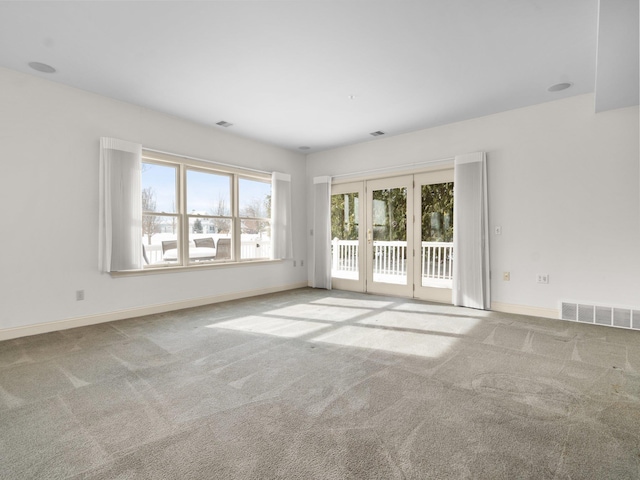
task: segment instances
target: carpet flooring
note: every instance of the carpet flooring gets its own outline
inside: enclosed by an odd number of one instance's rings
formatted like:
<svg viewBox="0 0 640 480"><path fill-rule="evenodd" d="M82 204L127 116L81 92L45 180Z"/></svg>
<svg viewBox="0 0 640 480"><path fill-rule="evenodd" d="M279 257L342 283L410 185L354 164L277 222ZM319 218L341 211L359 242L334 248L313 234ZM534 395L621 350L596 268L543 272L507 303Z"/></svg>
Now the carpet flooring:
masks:
<svg viewBox="0 0 640 480"><path fill-rule="evenodd" d="M467 309L396 298L324 290L303 289L0 342L0 479L577 479L640 479L640 332Z"/></svg>

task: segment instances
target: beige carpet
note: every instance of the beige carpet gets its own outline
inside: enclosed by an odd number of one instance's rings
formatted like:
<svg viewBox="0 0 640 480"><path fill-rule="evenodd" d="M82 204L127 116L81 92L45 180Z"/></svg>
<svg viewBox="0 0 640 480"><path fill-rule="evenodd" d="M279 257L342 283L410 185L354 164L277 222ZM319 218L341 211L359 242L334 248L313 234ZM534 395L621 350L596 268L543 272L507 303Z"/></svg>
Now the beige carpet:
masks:
<svg viewBox="0 0 640 480"><path fill-rule="evenodd" d="M370 479L640 479L640 332L427 304L423 302L334 291L304 289L268 296L0 342L0 479Z"/></svg>

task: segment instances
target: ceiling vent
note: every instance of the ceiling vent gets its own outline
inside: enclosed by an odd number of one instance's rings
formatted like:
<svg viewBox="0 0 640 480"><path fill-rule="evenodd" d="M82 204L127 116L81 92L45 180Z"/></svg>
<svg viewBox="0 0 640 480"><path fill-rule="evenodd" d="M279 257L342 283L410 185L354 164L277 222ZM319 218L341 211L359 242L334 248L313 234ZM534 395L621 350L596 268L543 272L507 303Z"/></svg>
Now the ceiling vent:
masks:
<svg viewBox="0 0 640 480"><path fill-rule="evenodd" d="M224 121L219 121L221 122L217 122L216 125L221 126L226 128L231 126L234 124Z"/></svg>
<svg viewBox="0 0 640 480"><path fill-rule="evenodd" d="M370 133L370 135L375 136L380 136L385 134L384 132L380 131L377 131Z"/></svg>

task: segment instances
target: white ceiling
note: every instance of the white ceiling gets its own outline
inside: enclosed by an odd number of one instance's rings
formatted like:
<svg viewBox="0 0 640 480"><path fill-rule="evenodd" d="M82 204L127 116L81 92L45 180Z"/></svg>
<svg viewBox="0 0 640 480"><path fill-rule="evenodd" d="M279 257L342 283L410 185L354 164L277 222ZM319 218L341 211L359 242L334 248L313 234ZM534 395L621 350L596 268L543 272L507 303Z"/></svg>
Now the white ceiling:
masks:
<svg viewBox="0 0 640 480"><path fill-rule="evenodd" d="M223 130L298 151L298 146L310 146L310 152L371 140L370 132L381 130L388 136L595 91L598 0L561 0L277 1L161 2L0 2L0 65L219 128L215 123L224 120L234 125ZM55 74L38 73L27 66L32 60L55 66ZM572 82L570 90L551 93L546 88L560 82Z"/></svg>

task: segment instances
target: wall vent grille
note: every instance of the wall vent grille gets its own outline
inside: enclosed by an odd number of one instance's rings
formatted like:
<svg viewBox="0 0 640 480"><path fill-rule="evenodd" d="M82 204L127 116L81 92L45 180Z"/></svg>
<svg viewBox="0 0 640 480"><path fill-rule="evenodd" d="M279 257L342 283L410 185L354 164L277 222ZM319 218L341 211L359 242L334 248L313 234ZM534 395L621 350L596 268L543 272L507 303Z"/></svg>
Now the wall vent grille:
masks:
<svg viewBox="0 0 640 480"><path fill-rule="evenodd" d="M562 302L561 307L561 317L563 320L576 321L586 323L594 323L600 325L624 328L631 328L640 330L640 310L607 306L583 304L571 302Z"/></svg>
<svg viewBox="0 0 640 480"><path fill-rule="evenodd" d="M563 301L562 306L562 319L576 321L577 319L577 304L573 303L564 303Z"/></svg>
<svg viewBox="0 0 640 480"><path fill-rule="evenodd" d="M615 308L613 310L613 325L618 327L631 328L631 310ZM640 317L637 318L640 320Z"/></svg>
<svg viewBox="0 0 640 480"><path fill-rule="evenodd" d="M613 309L610 307L595 306L595 323L602 325L612 325L612 317Z"/></svg>
<svg viewBox="0 0 640 480"><path fill-rule="evenodd" d="M578 304L578 322L594 323L594 306L588 305Z"/></svg>

